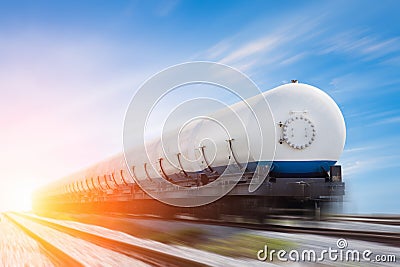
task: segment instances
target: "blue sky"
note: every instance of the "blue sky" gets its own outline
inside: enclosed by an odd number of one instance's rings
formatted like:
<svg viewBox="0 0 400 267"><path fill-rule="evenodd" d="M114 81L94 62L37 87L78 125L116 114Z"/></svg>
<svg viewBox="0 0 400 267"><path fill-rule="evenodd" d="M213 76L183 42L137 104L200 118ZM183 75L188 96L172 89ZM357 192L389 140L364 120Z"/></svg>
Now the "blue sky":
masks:
<svg viewBox="0 0 400 267"><path fill-rule="evenodd" d="M319 87L333 97L343 112L347 127L346 147L340 161L344 168L344 176L347 186L346 211L362 213L400 213L400 207L398 170L400 166L400 108L400 19L398 12L400 5L398 1L272 1L153 1L0 1L0 104L1 108L0 157L2 174L0 178L0 210L19 206L15 191L28 196L32 189L98 161L122 150L122 126L124 114L134 92L149 76L171 65L193 60L208 60L221 62L237 68L252 78L263 91L294 79Z"/></svg>

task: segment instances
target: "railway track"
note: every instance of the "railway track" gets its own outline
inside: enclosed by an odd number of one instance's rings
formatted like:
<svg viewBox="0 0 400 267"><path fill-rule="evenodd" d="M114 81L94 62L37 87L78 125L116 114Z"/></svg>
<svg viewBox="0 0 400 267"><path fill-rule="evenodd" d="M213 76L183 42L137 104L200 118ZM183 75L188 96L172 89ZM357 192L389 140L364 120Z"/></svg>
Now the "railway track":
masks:
<svg viewBox="0 0 400 267"><path fill-rule="evenodd" d="M358 230L351 230L328 228L322 228L298 226L294 226L273 224L256 224L248 223L226 222L222 223L216 222L208 222L207 223L226 226L243 228L255 230L264 230L272 231L288 233L305 234L311 234L323 236L330 236L340 238L349 238L353 239L386 244L397 247L400 247L400 233L394 233L374 231Z"/></svg>
<svg viewBox="0 0 400 267"><path fill-rule="evenodd" d="M18 219L19 218L34 222L41 225L86 241L112 251L122 254L140 261L144 263L148 266L209 266L207 265L195 260L188 259L181 255L176 255L168 253L142 246L124 242L96 234L57 223L53 221L38 217L19 213L12 213L4 215L27 234L36 240L48 251L50 256L54 259L58 266L87 266L56 246L50 241L37 234Z"/></svg>
<svg viewBox="0 0 400 267"><path fill-rule="evenodd" d="M328 218L329 220L334 221L339 221L358 222L365 223L378 224L387 225L400 226L400 217L398 216L385 216L381 217L371 216L356 216L340 215L336 215Z"/></svg>
<svg viewBox="0 0 400 267"><path fill-rule="evenodd" d="M394 232L380 231L347 229L331 228L317 226L314 221L303 220L303 222L310 222L310 226L287 225L276 223L239 222L223 220L215 220L209 219L205 220L191 217L186 218L174 218L173 221L178 221L201 224L206 224L215 225L248 229L255 230L270 231L301 234L311 234L325 236L329 236L341 238L348 238L391 245L395 247L400 247L400 232ZM359 218L358 222L370 223L375 222L379 224L394 225L398 225L396 219L386 220L381 220L377 218L365 219ZM332 221L350 222L354 222L349 215L347 219L341 220L337 217ZM139 218L154 219L161 219L157 218L144 216L129 216L132 218L141 219ZM114 216L123 217L123 215L112 215Z"/></svg>
<svg viewBox="0 0 400 267"><path fill-rule="evenodd" d="M47 240L43 238L27 227L20 223L14 218L8 214L4 214L4 217L10 221L20 229L27 235L32 238L41 245L42 251L46 256L50 258L52 262L55 266L60 266L64 264L68 266L85 266L73 257L64 252Z"/></svg>
<svg viewBox="0 0 400 267"><path fill-rule="evenodd" d="M312 221L310 226L287 225L276 223L255 223L208 220L193 220L177 219L184 221L190 221L198 223L208 223L208 224L225 226L243 228L255 230L270 231L301 234L311 234L325 236L329 236L341 238L349 238L372 242L382 243L397 247L400 247L400 233L378 231L360 230L355 230L321 227L316 226Z"/></svg>
<svg viewBox="0 0 400 267"><path fill-rule="evenodd" d="M61 233L66 234L87 241L103 248L123 255L139 261L147 266L208 266L204 261L177 254L167 250L159 251L163 248L155 249L150 248L142 244L133 244L123 241L115 239L112 235L108 235L107 232L99 233L88 231L93 225L84 224L71 221L61 221L54 219L27 214L15 213L4 214L7 219L11 221L24 231L28 235L39 242L47 256L51 259L55 266L93 266L93 264L85 264L79 261L72 255L55 246L52 241L45 238L30 227L26 225L25 221L33 222L44 227L50 228ZM388 244L394 247L400 247L400 233L395 233L374 231L333 229L318 227L311 225L309 227L273 224L261 224L253 222L234 222L211 220L203 220L187 217L185 218L178 218L170 221L181 221L186 223L215 225L229 227L242 228L256 230L300 234L309 234L349 239L363 240L373 242ZM141 216L128 216L131 218L160 220L160 218ZM88 228L76 228L74 224L87 226ZM113 214L107 217L119 217L121 220L122 215ZM103 258L105 255L99 254Z"/></svg>
<svg viewBox="0 0 400 267"><path fill-rule="evenodd" d="M64 262L71 264L75 264L75 262L66 255L55 250L53 246L35 238L36 236L28 231L24 231L19 227L15 223L12 219L8 217L4 214L0 212L0 266L57 266Z"/></svg>

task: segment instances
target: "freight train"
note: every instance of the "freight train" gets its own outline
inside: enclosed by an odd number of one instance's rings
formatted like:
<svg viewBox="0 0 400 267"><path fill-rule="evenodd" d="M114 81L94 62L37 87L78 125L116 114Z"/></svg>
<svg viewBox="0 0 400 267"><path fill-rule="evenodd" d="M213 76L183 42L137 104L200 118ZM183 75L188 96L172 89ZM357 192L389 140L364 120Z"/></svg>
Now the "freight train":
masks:
<svg viewBox="0 0 400 267"><path fill-rule="evenodd" d="M222 215L236 215L262 218L275 211L282 210L297 210L311 207L317 209L324 203L340 202L345 194L345 185L342 180L341 167L336 164L344 148L346 136L345 122L340 109L331 97L321 90L313 86L294 81L277 87L213 113L208 121L193 121L181 135L181 140L177 147L174 134L167 134L164 140L153 140L145 148L139 143L131 148L130 153L120 154L48 185L35 192L33 198L33 209L38 212L52 211L71 212L114 212L134 214L151 214L161 216L173 216L177 214L193 214L200 217L218 217ZM251 116L244 116L245 105L254 111L260 108L259 103L266 100L269 106L272 117L266 116L270 126L263 131L260 139L253 136L260 128ZM235 125L235 120L232 114L239 117L245 131L233 130L228 134L221 132L213 125L214 121ZM185 205L185 203L193 203L193 199L214 199L205 205ZM225 190L228 184L232 184L227 193L220 197L221 191ZM249 190L255 179L260 183ZM266 140L264 145L259 144L259 140Z"/></svg>

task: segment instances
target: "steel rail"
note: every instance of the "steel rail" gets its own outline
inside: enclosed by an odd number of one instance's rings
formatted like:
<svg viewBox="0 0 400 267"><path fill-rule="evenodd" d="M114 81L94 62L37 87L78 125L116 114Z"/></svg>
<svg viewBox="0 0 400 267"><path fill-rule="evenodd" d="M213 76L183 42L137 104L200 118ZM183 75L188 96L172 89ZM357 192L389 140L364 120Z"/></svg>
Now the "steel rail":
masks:
<svg viewBox="0 0 400 267"><path fill-rule="evenodd" d="M395 233L383 231L355 230L333 228L315 227L296 226L282 225L270 223L257 223L235 222L224 220L222 220L190 218L186 219L182 218L178 218L170 219L141 216L107 215L108 216L132 218L140 219L141 218L157 220L180 221L188 223L217 225L221 226L241 228L255 230L281 232L288 233L311 234L336 237L341 238L349 238L391 245L396 247L400 247L400 233Z"/></svg>
<svg viewBox="0 0 400 267"><path fill-rule="evenodd" d="M358 230L354 230L331 228L315 227L293 226L273 224L242 223L234 222L227 222L195 220L182 220L186 222L189 221L200 223L205 223L209 224L233 227L250 229L254 230L271 231L288 233L305 234L313 234L323 236L331 236L339 238L350 238L358 240L381 243L391 245L396 247L400 247L400 233L394 233L379 231Z"/></svg>
<svg viewBox="0 0 400 267"><path fill-rule="evenodd" d="M55 246L43 238L36 234L28 228L22 224L17 221L6 213L3 213L5 217L19 228L26 234L32 238L39 243L43 251L49 258L55 266L77 266L75 267L85 266L84 264L72 257Z"/></svg>
<svg viewBox="0 0 400 267"><path fill-rule="evenodd" d="M100 246L126 255L142 261L154 266L191 266L198 267L208 266L208 265L200 262L164 252L120 241L84 231L63 225L44 219L37 217L35 217L20 213L12 213L18 216L22 217L52 228L61 232L69 234L80 238Z"/></svg>

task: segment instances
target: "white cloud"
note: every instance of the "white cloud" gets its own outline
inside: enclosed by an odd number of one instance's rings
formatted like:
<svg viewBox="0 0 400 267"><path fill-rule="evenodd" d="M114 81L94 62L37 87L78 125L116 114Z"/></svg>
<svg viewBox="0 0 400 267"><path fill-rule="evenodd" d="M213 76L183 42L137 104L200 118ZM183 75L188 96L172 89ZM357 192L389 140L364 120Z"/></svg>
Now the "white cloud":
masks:
<svg viewBox="0 0 400 267"><path fill-rule="evenodd" d="M340 161L343 168L343 172L347 177L351 179L357 176L358 178L362 174L366 173L370 173L377 170L386 169L396 167L400 167L399 157L395 155L376 155L372 153L374 155L357 155L357 157L352 157L348 158L344 155Z"/></svg>
<svg viewBox="0 0 400 267"><path fill-rule="evenodd" d="M241 70L248 70L254 71L255 68L263 66L289 65L295 64L307 55L301 47L307 42L316 38L321 35L324 31L319 27L324 15L313 17L312 19L308 18L292 16L286 16L281 14L273 18L268 18L268 21L264 20L258 21L255 27L253 23L247 28L233 35L223 39L218 42L210 48L195 55L193 59L206 59L220 62L221 63L233 66ZM275 27L265 27L266 24L271 25Z"/></svg>
<svg viewBox="0 0 400 267"><path fill-rule="evenodd" d="M348 154L346 153L351 153L363 151L374 149L378 148L376 147L378 146L362 146L364 147L360 147L348 148L344 149L343 153Z"/></svg>
<svg viewBox="0 0 400 267"><path fill-rule="evenodd" d="M253 56L261 52L271 51L282 39L279 35L277 36L268 36L255 40L249 42L243 45L237 49L233 51L221 60L220 62L226 64L232 64L237 62L243 59L248 57Z"/></svg>
<svg viewBox="0 0 400 267"><path fill-rule="evenodd" d="M162 17L165 16L169 15L176 7L179 3L181 1L177 0L165 0L160 2L162 3L157 7L156 12L157 15Z"/></svg>
<svg viewBox="0 0 400 267"><path fill-rule="evenodd" d="M293 56L289 57L281 62L280 64L283 65L290 65L301 60L302 59L308 54L304 52L303 53L299 53Z"/></svg>
<svg viewBox="0 0 400 267"><path fill-rule="evenodd" d="M399 141L397 136L393 138L387 138L380 140L375 140L371 143L367 143L361 146L346 148L343 153L339 161L339 164L342 165L344 174L347 178L352 179L366 173L370 173L377 170L386 169L394 167L400 167L400 156L396 153L392 153L396 150L392 143L396 143Z"/></svg>
<svg viewBox="0 0 400 267"><path fill-rule="evenodd" d="M367 72L357 73L357 69L353 72L333 78L330 82L331 88L328 88L329 92L338 103L344 103L352 101L368 94L369 97L376 96L382 96L386 95L392 91L397 90L397 85L400 80L394 79L382 79L382 74L376 71L372 72Z"/></svg>
<svg viewBox="0 0 400 267"><path fill-rule="evenodd" d="M327 40L322 42L322 46L326 46L322 51L322 53L341 53L346 55L359 57L365 60L371 60L375 59L382 58L393 53L400 51L400 38L393 38L385 39L375 34L370 34L365 30L351 30L346 32L337 34Z"/></svg>
<svg viewBox="0 0 400 267"><path fill-rule="evenodd" d="M396 117L391 117L383 119L382 119L379 121L375 123L371 124L372 125L376 125L393 124L400 123L400 116L394 116Z"/></svg>
<svg viewBox="0 0 400 267"><path fill-rule="evenodd" d="M209 59L210 58L216 59L223 55L224 53L228 51L228 50L231 46L230 44L231 40L230 40L226 39L228 40L223 40L218 43L207 50L206 51L205 53Z"/></svg>
<svg viewBox="0 0 400 267"><path fill-rule="evenodd" d="M393 56L383 61L382 62L381 64L383 65L390 66L400 66L400 56Z"/></svg>

